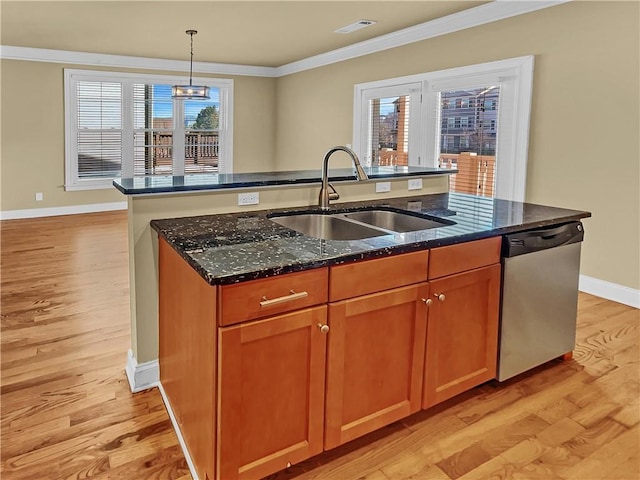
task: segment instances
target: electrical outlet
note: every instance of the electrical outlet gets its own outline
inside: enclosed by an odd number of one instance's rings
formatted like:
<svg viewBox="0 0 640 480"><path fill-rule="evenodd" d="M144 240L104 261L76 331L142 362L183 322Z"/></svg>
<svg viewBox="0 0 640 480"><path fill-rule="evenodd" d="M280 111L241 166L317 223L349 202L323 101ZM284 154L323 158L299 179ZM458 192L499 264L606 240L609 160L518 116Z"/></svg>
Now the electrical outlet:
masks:
<svg viewBox="0 0 640 480"><path fill-rule="evenodd" d="M259 192L251 192L247 193L242 193L238 194L238 206L254 205L259 204Z"/></svg>
<svg viewBox="0 0 640 480"><path fill-rule="evenodd" d="M409 179L408 182L408 190L417 190L422 189L423 185L422 179L420 178L416 178L418 179Z"/></svg>
<svg viewBox="0 0 640 480"><path fill-rule="evenodd" d="M35 201L43 201L43 193L41 192L36 192L35 195Z"/></svg>
<svg viewBox="0 0 640 480"><path fill-rule="evenodd" d="M377 182L376 185L376 193L379 193L388 192L391 190L391 186L390 182Z"/></svg>

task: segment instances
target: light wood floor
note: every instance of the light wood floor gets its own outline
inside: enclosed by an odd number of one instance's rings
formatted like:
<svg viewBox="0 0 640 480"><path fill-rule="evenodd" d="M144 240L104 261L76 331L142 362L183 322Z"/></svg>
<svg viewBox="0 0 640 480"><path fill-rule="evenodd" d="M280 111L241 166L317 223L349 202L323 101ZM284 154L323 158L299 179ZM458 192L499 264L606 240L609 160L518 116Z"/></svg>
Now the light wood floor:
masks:
<svg viewBox="0 0 640 480"><path fill-rule="evenodd" d="M125 212L108 213L1 222L1 316L2 368L1 391L1 479L191 479L157 389L131 395L123 370L129 345L128 267ZM555 361L517 379L501 384L492 381L451 401L271 476L270 480L306 479L339 480L513 479L640 480L640 435L639 310L580 294L578 344L571 362Z"/></svg>

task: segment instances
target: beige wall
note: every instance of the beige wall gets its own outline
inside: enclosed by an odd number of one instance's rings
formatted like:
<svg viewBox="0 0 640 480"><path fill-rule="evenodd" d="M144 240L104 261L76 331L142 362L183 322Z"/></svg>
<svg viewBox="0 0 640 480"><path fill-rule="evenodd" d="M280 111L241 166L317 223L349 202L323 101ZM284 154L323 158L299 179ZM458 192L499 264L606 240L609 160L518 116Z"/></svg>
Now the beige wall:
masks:
<svg viewBox="0 0 640 480"><path fill-rule="evenodd" d="M48 63L2 60L0 93L2 98L1 145L0 210L4 211L113 202L121 202L126 199L114 189L64 192L64 65ZM239 77L234 78L234 168L236 172L269 171L274 168L275 134L275 78ZM42 192L45 200L35 203L35 192ZM17 91L29 93L17 95ZM163 74L168 72L145 72ZM69 68L83 68L77 65Z"/></svg>
<svg viewBox="0 0 640 480"><path fill-rule="evenodd" d="M534 80L526 201L586 210L593 212L593 218L585 221L586 235L583 251L582 274L636 289L640 288L640 223L639 78L640 46L639 29L640 2L581 2L577 1L448 35L280 78L277 85L277 133L276 156L278 169L316 168L325 150L333 144L352 142L353 84L527 55L535 55Z"/></svg>

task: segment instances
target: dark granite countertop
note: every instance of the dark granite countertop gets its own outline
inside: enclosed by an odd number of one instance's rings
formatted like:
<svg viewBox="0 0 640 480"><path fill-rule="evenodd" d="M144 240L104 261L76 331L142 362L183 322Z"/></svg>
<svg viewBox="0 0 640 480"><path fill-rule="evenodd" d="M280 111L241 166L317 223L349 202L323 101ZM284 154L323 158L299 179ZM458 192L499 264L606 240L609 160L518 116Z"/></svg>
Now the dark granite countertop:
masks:
<svg viewBox="0 0 640 480"><path fill-rule="evenodd" d="M113 185L121 192L130 195L228 189L300 184L321 183L321 170L307 170L305 171L291 171L225 174L197 174L178 176L147 176L128 178L121 178L113 180ZM391 166L381 166L377 167L363 167L370 179L397 178L412 176L446 175L456 173L457 170L438 168ZM353 169L329 169L329 178L330 182L351 181L356 181Z"/></svg>
<svg viewBox="0 0 640 480"><path fill-rule="evenodd" d="M306 236L272 222L267 216L275 213L301 211L321 213L318 207L306 207L156 220L151 221L151 227L175 249L209 284L226 284L359 260L402 253L489 237L577 220L592 216L589 212L493 199L462 194L448 193L332 205L331 212L341 212L369 206L385 206L417 212L454 221L453 225L422 231L384 235L376 237L349 241L323 240Z"/></svg>

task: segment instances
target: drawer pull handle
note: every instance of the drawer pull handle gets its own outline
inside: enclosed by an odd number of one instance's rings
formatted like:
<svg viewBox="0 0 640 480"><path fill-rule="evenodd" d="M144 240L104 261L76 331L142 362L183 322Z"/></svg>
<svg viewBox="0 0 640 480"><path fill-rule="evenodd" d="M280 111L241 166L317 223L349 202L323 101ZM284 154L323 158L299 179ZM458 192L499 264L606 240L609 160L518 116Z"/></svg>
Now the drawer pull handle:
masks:
<svg viewBox="0 0 640 480"><path fill-rule="evenodd" d="M260 301L260 307L266 307L282 303L299 299L309 296L306 291L299 292L295 292L292 290L290 290L290 294L272 299L269 299L265 296L262 297L262 301Z"/></svg>
<svg viewBox="0 0 640 480"><path fill-rule="evenodd" d="M441 302L444 302L446 297L444 296L446 295L442 294L435 293L434 296L435 297Z"/></svg>
<svg viewBox="0 0 640 480"><path fill-rule="evenodd" d="M319 329L322 334L326 334L329 332L330 328L328 325L319 323L317 325Z"/></svg>
<svg viewBox="0 0 640 480"><path fill-rule="evenodd" d="M433 300L429 298L429 299L422 298L422 301L428 306L432 305L433 304Z"/></svg>

